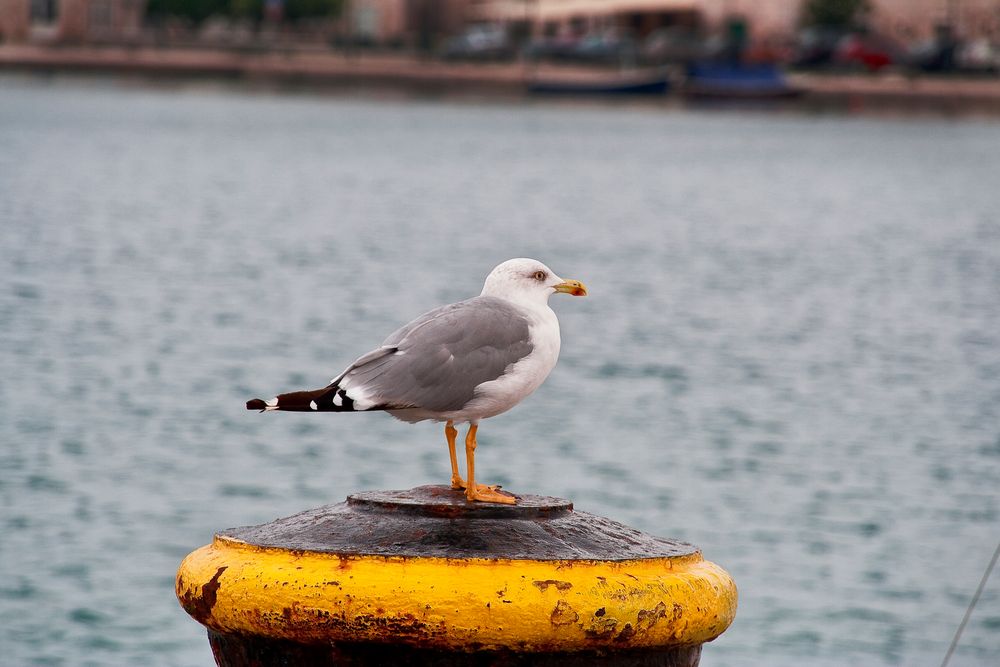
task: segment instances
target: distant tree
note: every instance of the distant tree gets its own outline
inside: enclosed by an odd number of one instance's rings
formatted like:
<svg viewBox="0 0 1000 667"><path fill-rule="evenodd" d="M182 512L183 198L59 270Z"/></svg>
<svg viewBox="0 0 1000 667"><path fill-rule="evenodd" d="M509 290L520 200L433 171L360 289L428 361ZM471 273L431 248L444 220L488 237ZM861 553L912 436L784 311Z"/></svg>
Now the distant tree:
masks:
<svg viewBox="0 0 1000 667"><path fill-rule="evenodd" d="M850 28L858 25L871 8L869 0L804 0L802 12L802 24L808 26L817 26L839 28Z"/></svg>
<svg viewBox="0 0 1000 667"><path fill-rule="evenodd" d="M228 13L230 0L149 0L147 6L147 16L154 18L178 17L187 19L196 24L201 22L213 15Z"/></svg>
<svg viewBox="0 0 1000 667"><path fill-rule="evenodd" d="M291 20L295 20L307 18L315 18L332 17L340 15L344 2L343 0L285 0L285 14Z"/></svg>
<svg viewBox="0 0 1000 667"><path fill-rule="evenodd" d="M187 19L197 24L214 15L219 15L259 20L263 14L264 0L148 0L147 15L152 18L178 17ZM284 0L284 16L292 22L301 19L339 16L345 0Z"/></svg>
<svg viewBox="0 0 1000 667"><path fill-rule="evenodd" d="M262 0L230 0L229 5L229 14L235 17L242 18L259 19L262 12Z"/></svg>

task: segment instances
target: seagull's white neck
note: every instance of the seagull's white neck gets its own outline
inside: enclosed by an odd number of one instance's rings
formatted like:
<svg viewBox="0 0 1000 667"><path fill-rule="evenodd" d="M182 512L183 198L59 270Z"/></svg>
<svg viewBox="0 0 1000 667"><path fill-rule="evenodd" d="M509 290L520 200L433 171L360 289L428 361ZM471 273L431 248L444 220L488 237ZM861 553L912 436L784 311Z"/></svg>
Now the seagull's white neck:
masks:
<svg viewBox="0 0 1000 667"><path fill-rule="evenodd" d="M504 299L524 308L534 311L545 310L551 310L548 306L548 298L552 291L545 289L536 289L530 290L520 289L515 285L508 283L493 283L487 282L480 295Z"/></svg>

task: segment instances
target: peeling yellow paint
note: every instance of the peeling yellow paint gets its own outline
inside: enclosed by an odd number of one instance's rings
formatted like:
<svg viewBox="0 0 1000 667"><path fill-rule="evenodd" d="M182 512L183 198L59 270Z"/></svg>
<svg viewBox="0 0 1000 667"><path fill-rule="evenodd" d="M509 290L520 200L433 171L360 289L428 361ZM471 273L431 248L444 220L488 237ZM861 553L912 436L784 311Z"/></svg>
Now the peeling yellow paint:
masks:
<svg viewBox="0 0 1000 667"><path fill-rule="evenodd" d="M182 605L197 621L221 633L247 633L302 642L355 641L387 641L441 649L511 649L519 651L565 651L604 648L647 648L702 644L715 638L732 623L738 602L735 584L723 569L697 555L614 562L351 556L255 547L231 538L217 537L212 543L188 555L178 570L176 593Z"/></svg>

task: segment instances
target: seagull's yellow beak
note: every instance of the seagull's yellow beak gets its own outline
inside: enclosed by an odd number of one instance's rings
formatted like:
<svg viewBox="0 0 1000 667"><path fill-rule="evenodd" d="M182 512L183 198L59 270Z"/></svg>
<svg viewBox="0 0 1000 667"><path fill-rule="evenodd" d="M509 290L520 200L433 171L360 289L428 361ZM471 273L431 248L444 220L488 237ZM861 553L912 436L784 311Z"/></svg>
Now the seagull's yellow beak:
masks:
<svg viewBox="0 0 1000 667"><path fill-rule="evenodd" d="M588 292L584 284L577 280L567 280L554 286L555 291L558 292L570 294L574 296L586 296Z"/></svg>

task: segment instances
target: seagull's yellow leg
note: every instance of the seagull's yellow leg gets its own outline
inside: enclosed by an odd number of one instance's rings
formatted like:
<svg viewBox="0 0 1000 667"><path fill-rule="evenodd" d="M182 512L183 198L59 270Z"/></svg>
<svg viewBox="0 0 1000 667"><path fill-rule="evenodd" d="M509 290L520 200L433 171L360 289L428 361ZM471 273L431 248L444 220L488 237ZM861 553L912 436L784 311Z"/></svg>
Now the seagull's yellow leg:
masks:
<svg viewBox="0 0 1000 667"><path fill-rule="evenodd" d="M476 484L474 470L474 457L476 446L476 435L478 428L478 424L471 424L465 440L468 475L468 483L466 487L466 496L469 501L475 501L508 504L516 504L516 499L511 495L499 491L497 487Z"/></svg>
<svg viewBox="0 0 1000 667"><path fill-rule="evenodd" d="M458 467L455 443L458 431L454 427L453 421L449 420L446 424L445 429L445 434L448 443L451 467L451 487L454 489L466 489L466 483L461 477L458 471Z"/></svg>

